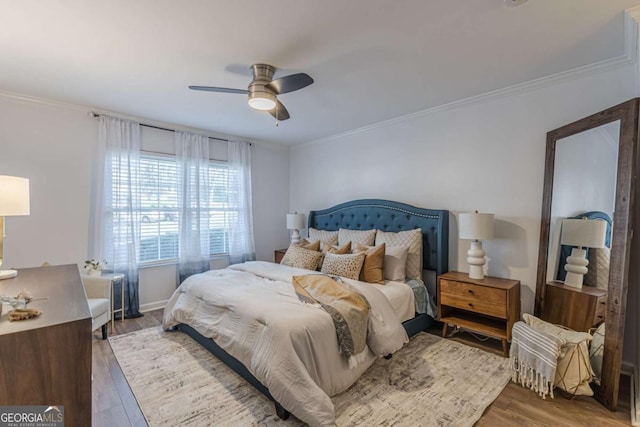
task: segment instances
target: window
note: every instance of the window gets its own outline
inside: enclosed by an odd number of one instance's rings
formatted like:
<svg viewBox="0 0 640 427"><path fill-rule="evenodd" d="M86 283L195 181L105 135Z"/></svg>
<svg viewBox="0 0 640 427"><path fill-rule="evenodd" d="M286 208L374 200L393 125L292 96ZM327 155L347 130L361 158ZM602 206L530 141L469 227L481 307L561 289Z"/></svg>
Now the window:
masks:
<svg viewBox="0 0 640 427"><path fill-rule="evenodd" d="M177 259L179 254L179 221L177 164L174 157L141 153L137 175L140 192L140 207L135 209L140 230L139 263L147 263ZM238 209L232 201L237 199L230 188L237 188L238 175L229 170L226 163L211 161L209 168L210 189L209 194L209 207L200 213L208 218L210 241L210 255L229 252L229 224L237 219ZM119 171L119 165L115 160L112 164L113 206L125 206L129 203L123 200L115 201L119 196L118 186L122 184ZM114 209L114 232L125 229L132 224L126 209Z"/></svg>
<svg viewBox="0 0 640 427"><path fill-rule="evenodd" d="M229 253L229 224L236 222L238 218L238 207L233 201L238 199L234 194L238 188L237 182L239 178L236 171L229 170L226 164L219 162L211 162L209 170L210 187L209 204L210 250L210 254Z"/></svg>

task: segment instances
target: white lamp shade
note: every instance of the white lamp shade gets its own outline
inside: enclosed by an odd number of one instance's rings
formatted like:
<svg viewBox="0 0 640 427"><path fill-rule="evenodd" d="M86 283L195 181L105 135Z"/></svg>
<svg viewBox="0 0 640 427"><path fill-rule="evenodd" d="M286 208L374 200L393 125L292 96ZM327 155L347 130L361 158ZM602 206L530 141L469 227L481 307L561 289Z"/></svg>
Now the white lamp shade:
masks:
<svg viewBox="0 0 640 427"><path fill-rule="evenodd" d="M462 213L458 215L459 239L478 240L489 240L493 238L494 234L494 214L480 213Z"/></svg>
<svg viewBox="0 0 640 427"><path fill-rule="evenodd" d="M286 217L287 225L287 229L292 230L299 230L304 228L305 226L305 215L302 213L295 213L291 214L287 214L287 219Z"/></svg>
<svg viewBox="0 0 640 427"><path fill-rule="evenodd" d="M9 216L30 215L30 209L29 180L24 178L0 175L0 216Z"/></svg>
<svg viewBox="0 0 640 427"><path fill-rule="evenodd" d="M576 219L564 219L562 222L561 244L570 246L594 248L603 248L605 245L607 222L600 220Z"/></svg>

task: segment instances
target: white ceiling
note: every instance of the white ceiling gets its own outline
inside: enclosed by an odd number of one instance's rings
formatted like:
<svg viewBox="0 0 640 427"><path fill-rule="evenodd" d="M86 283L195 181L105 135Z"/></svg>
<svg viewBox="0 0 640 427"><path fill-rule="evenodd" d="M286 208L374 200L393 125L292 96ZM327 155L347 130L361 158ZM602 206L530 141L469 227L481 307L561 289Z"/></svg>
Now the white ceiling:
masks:
<svg viewBox="0 0 640 427"><path fill-rule="evenodd" d="M623 9L640 4L640 0L530 0L520 7L505 7L504 0L236 0L48 0L0 0L0 90L84 105L221 133L288 144L314 140L443 104L622 55L624 46ZM263 61L279 68L275 77L302 71L314 77L316 83L302 90L280 96L292 118L276 127L271 115L250 109L243 95L188 91L187 85L210 85L245 89L250 80L249 65Z"/></svg>

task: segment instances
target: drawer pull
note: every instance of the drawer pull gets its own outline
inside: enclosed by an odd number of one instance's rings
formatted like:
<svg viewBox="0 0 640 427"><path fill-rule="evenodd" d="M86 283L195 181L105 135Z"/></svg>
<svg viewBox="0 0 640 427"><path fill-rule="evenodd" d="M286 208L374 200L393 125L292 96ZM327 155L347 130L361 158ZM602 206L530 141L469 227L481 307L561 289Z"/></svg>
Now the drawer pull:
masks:
<svg viewBox="0 0 640 427"><path fill-rule="evenodd" d="M467 304L469 305L469 307L473 308L473 304L471 303Z"/></svg>
<svg viewBox="0 0 640 427"><path fill-rule="evenodd" d="M601 301L600 303L601 305L605 305L606 303L606 301Z"/></svg>
<svg viewBox="0 0 640 427"><path fill-rule="evenodd" d="M468 292L469 294L473 294L473 290L469 289Z"/></svg>

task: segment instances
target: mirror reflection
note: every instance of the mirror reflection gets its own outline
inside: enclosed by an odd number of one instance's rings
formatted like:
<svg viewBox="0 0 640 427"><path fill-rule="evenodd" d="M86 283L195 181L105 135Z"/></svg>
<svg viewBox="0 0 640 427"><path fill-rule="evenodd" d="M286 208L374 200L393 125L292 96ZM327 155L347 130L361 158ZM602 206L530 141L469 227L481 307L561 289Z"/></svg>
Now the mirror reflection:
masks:
<svg viewBox="0 0 640 427"><path fill-rule="evenodd" d="M590 331L594 336L591 346L590 355L596 383L600 383L605 330L604 323L609 274L612 221L615 204L620 124L619 120L556 141L548 259L545 291L547 296L544 317L575 330ZM594 304L586 319L571 318L572 305Z"/></svg>

